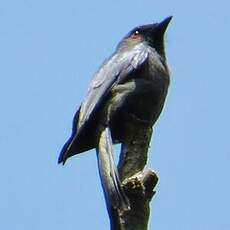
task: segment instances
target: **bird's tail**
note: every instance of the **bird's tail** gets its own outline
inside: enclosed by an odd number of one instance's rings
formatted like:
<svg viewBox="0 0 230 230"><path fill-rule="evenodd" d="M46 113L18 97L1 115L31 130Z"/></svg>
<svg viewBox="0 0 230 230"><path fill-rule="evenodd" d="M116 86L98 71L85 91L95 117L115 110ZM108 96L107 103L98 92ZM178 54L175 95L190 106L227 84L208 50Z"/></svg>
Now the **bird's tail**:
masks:
<svg viewBox="0 0 230 230"><path fill-rule="evenodd" d="M121 211L129 210L130 206L129 201L122 188L118 173L117 168L115 164L113 153L113 147L110 129L107 127L100 132L99 142L97 152L98 163L100 176L104 193L106 201L107 207L110 212L111 205L113 209L118 209Z"/></svg>

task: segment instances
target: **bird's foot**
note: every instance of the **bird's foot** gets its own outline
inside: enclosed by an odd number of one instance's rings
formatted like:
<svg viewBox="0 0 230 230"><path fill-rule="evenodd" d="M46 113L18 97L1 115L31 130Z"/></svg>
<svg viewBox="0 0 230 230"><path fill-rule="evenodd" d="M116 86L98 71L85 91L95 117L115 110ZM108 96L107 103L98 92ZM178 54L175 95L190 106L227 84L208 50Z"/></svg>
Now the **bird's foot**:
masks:
<svg viewBox="0 0 230 230"><path fill-rule="evenodd" d="M128 117L130 120L141 124L144 125L148 126L152 124L150 121L141 119L137 116L132 113L128 113Z"/></svg>

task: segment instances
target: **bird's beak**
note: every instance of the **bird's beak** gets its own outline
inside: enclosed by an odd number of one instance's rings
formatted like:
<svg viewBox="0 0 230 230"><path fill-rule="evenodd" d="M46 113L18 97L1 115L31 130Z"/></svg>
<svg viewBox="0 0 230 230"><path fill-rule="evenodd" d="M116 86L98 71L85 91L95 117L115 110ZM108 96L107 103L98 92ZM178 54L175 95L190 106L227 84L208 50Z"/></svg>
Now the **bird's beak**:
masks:
<svg viewBox="0 0 230 230"><path fill-rule="evenodd" d="M168 17L161 22L157 24L156 28L155 28L161 35L165 35L164 34L172 18L172 16L170 16Z"/></svg>

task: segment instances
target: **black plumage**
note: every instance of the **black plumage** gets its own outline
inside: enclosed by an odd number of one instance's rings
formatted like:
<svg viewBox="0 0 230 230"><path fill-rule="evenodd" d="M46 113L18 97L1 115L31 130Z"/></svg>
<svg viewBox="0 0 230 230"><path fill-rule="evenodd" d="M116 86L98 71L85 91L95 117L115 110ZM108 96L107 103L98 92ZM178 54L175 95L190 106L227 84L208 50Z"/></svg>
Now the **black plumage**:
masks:
<svg viewBox="0 0 230 230"><path fill-rule="evenodd" d="M164 33L172 17L169 17L160 23L151 24L137 27L127 34L118 45L114 53L101 66L91 82L86 96L74 118L72 134L70 138L64 146L59 157L58 162L64 164L67 158L79 153L84 152L93 148L97 148L99 169L106 198L110 200L114 208L127 209L129 205L128 201L123 193L113 158L112 143L122 143L124 130L123 129L125 122L129 122L131 116L153 125L159 116L164 104L169 84L169 75L164 48Z"/></svg>

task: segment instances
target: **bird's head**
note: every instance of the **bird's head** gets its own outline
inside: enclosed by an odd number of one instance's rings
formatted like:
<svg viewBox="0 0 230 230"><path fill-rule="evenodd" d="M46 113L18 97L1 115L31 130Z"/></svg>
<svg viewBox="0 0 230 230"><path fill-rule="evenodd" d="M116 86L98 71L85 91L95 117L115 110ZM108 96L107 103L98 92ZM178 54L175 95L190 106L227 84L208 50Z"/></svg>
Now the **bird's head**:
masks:
<svg viewBox="0 0 230 230"><path fill-rule="evenodd" d="M119 45L119 46L123 46L127 47L128 46L132 46L141 42L144 42L155 49L159 54L164 56L164 34L168 26L168 25L172 18L172 16L170 16L165 19L159 23L148 24L146 25L136 27L127 34L124 38Z"/></svg>

